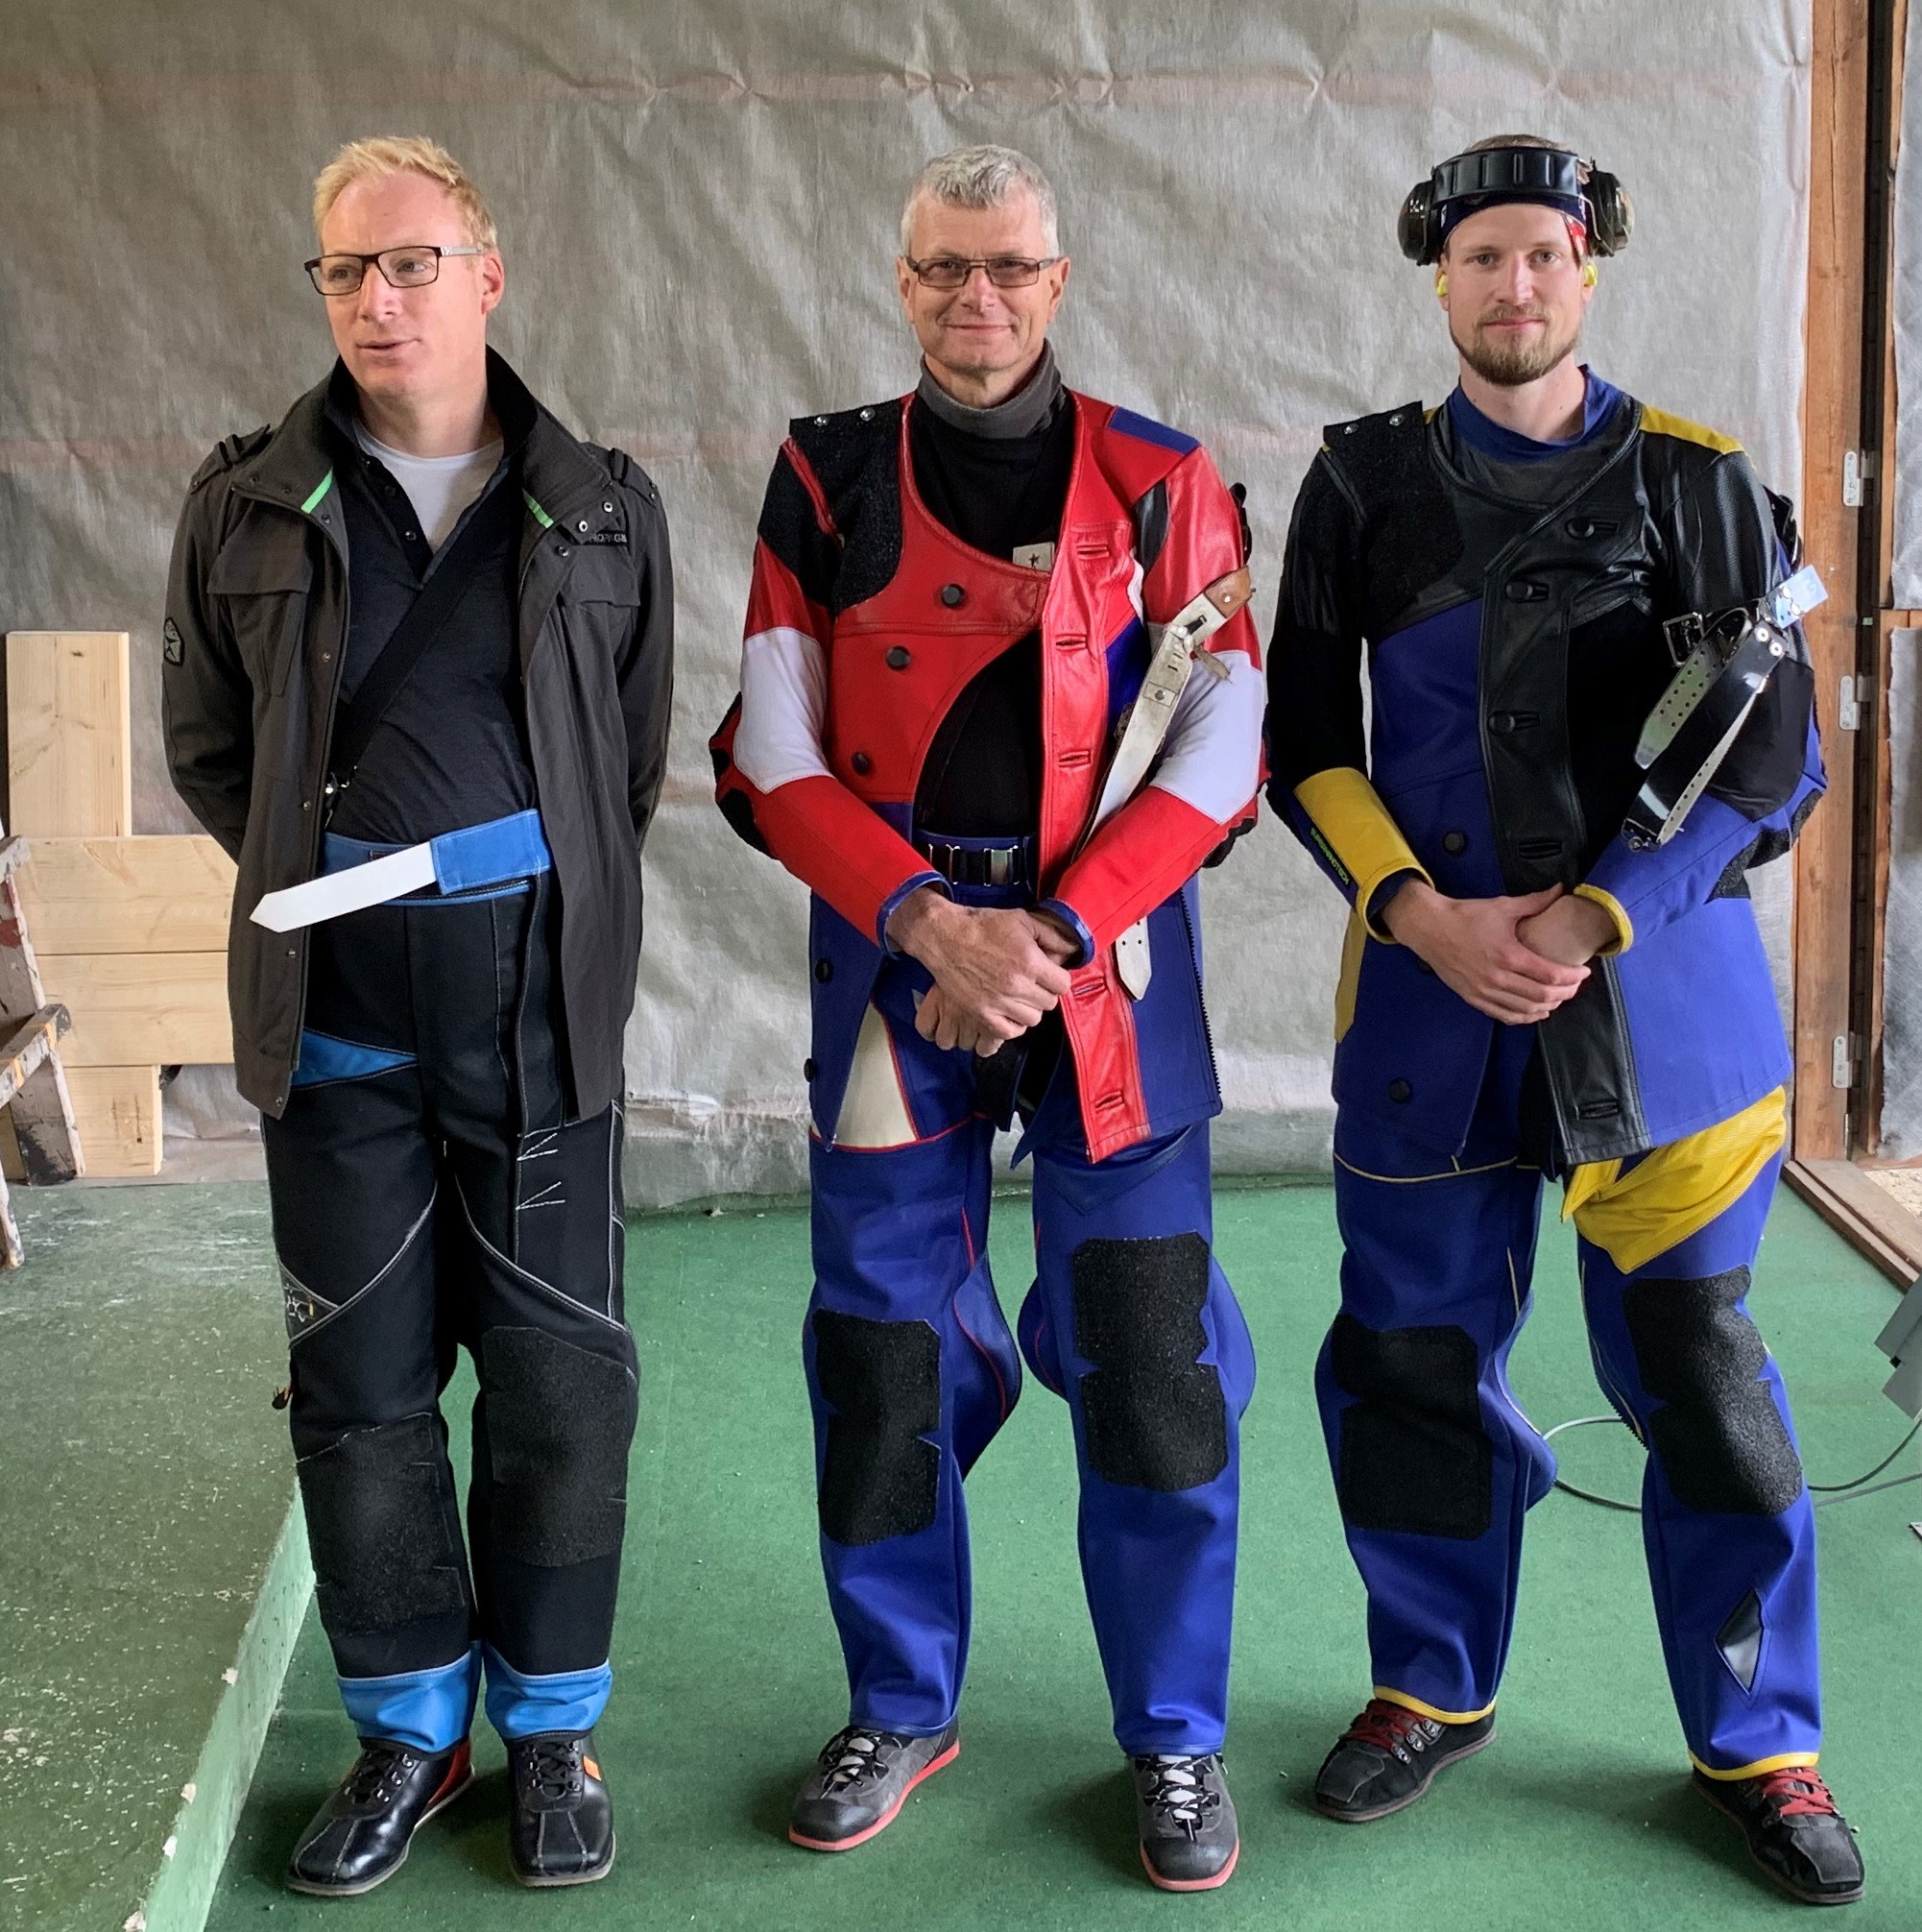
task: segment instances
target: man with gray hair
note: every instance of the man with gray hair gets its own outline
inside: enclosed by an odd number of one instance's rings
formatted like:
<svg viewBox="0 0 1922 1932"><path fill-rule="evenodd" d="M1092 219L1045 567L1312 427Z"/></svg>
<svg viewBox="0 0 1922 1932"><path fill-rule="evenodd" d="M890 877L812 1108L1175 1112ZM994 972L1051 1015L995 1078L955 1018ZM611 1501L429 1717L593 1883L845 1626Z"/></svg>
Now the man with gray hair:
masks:
<svg viewBox="0 0 1922 1932"><path fill-rule="evenodd" d="M1262 689L1238 509L1198 443L1175 429L1063 387L1045 336L1069 279L1048 182L1023 155L981 146L931 161L907 197L896 281L924 359L918 389L885 403L798 420L776 464L759 527L738 699L714 738L719 802L738 833L811 886L813 1292L803 1344L815 1420L821 1551L851 1679L851 1712L796 1796L789 1836L809 1849L844 1851L886 1827L914 1785L953 1759L971 1615L964 1476L1011 1413L1024 1357L1074 1416L1083 1569L1120 1744L1134 1763L1141 1862L1157 1887L1201 1891L1227 1881L1239 1847L1222 1769L1238 1490L1237 1430L1255 1374L1247 1329L1212 1250L1208 1121L1221 1104L1202 1001L1197 869L1248 820L1259 773ZM995 1133L1019 1118L1033 1160L1037 1279L1011 1336L989 1274L986 1239Z"/></svg>
<svg viewBox="0 0 1922 1932"><path fill-rule="evenodd" d="M399 1868L415 1828L471 1783L468 1730L479 1689L510 1756L510 1862L523 1884L555 1887L602 1877L615 1854L612 1812L589 1735L605 1703L636 1390L635 1348L622 1316L621 1048L640 948L640 849L663 773L671 675L672 601L665 521L652 483L622 453L583 444L547 413L485 340L506 278L491 215L469 176L434 142L408 136L348 143L316 181L317 255L305 265L339 351L333 371L274 427L225 440L192 479L177 538L164 630L163 703L175 785L239 868L228 965L238 1084L260 1109L290 1340L289 1415L323 1621L361 1754L294 1848L288 1884L323 1896L365 1893ZM464 1344L479 1378L466 1543L439 1399Z"/></svg>

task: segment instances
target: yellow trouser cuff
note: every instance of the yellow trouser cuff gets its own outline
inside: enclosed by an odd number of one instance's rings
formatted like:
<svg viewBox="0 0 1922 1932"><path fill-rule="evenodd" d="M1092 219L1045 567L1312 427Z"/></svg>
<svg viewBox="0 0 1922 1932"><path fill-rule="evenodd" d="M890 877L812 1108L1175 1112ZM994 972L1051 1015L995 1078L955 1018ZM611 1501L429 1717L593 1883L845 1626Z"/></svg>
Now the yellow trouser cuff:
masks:
<svg viewBox="0 0 1922 1932"><path fill-rule="evenodd" d="M1582 882L1574 888L1574 896L1581 897L1597 905L1608 913L1616 928L1616 936L1612 943L1602 948L1597 956L1615 956L1628 950L1634 942L1634 930L1631 919L1618 900L1603 889Z"/></svg>
<svg viewBox="0 0 1922 1932"><path fill-rule="evenodd" d="M1692 1751L1688 1754L1694 1769L1713 1780L1734 1782L1761 1776L1783 1769L1814 1767L1817 1761L1819 1752L1790 1752L1765 1758L1736 1769L1726 1770L1709 1766Z"/></svg>
<svg viewBox="0 0 1922 1932"><path fill-rule="evenodd" d="M1294 788L1295 798L1310 821L1325 853L1353 884L1357 914L1367 923L1370 901L1382 884L1398 872L1410 872L1432 883L1400 829L1363 772L1354 767L1333 767L1309 776ZM1394 943L1391 934L1368 922L1367 932L1383 943Z"/></svg>
<svg viewBox="0 0 1922 1932"><path fill-rule="evenodd" d="M1478 1710L1464 1712L1450 1711L1389 1687L1375 1685L1372 1690L1373 1697L1412 1710L1421 1715L1441 1723L1457 1724L1477 1722L1492 1713L1496 1706L1493 1701Z"/></svg>

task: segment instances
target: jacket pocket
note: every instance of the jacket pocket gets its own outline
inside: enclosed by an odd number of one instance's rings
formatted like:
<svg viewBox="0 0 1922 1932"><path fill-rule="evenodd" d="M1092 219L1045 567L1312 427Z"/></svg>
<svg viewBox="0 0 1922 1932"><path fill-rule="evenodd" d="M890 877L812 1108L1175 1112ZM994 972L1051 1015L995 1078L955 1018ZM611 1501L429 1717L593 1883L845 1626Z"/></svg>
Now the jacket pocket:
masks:
<svg viewBox="0 0 1922 1932"><path fill-rule="evenodd" d="M215 556L208 577L207 590L216 602L252 683L276 698L281 694L301 648L314 572L305 529L282 516L250 510Z"/></svg>

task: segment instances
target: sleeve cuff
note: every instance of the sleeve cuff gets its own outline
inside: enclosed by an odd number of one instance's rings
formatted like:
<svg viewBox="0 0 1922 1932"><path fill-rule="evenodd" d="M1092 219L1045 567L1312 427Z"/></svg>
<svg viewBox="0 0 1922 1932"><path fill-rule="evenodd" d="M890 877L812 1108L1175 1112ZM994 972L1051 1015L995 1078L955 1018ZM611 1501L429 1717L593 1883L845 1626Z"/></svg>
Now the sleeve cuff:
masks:
<svg viewBox="0 0 1922 1932"><path fill-rule="evenodd" d="M1634 940L1634 925L1625 909L1614 896L1602 888L1584 882L1574 887L1574 894L1600 906L1610 916L1615 928L1615 936L1611 942L1600 949L1597 956L1616 956L1629 950Z"/></svg>
<svg viewBox="0 0 1922 1932"><path fill-rule="evenodd" d="M1047 912L1067 926L1075 936L1081 947L1081 956L1071 963L1077 967L1088 964L1094 956L1096 949L1092 931L1079 915L1063 900L1051 898L1038 902L1036 909Z"/></svg>
<svg viewBox="0 0 1922 1932"><path fill-rule="evenodd" d="M948 881L938 873L929 869L909 877L883 900L877 913L875 930L876 942L884 954L894 959L903 956L887 938L887 928L894 913L906 899L924 886L934 886L944 897L952 898Z"/></svg>
<svg viewBox="0 0 1922 1932"><path fill-rule="evenodd" d="M1432 881L1420 866L1399 866L1382 877L1372 887L1357 891L1356 903L1370 936L1384 944L1398 944L1381 917L1387 905L1405 882L1418 879L1431 885Z"/></svg>

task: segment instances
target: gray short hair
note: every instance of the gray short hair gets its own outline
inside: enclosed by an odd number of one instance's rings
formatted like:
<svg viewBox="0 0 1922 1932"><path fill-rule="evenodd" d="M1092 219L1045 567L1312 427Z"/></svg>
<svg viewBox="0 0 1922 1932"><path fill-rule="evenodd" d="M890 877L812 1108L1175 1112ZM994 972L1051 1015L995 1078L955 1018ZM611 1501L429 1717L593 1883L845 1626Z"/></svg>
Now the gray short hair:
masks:
<svg viewBox="0 0 1922 1932"><path fill-rule="evenodd" d="M1037 164L1023 154L1004 146L986 144L962 148L933 158L923 167L909 188L901 222L901 254L909 254L915 205L921 198L952 206L982 209L1001 207L1018 189L1025 188L1035 196L1043 226L1045 249L1050 255L1059 254L1057 202L1051 185Z"/></svg>

